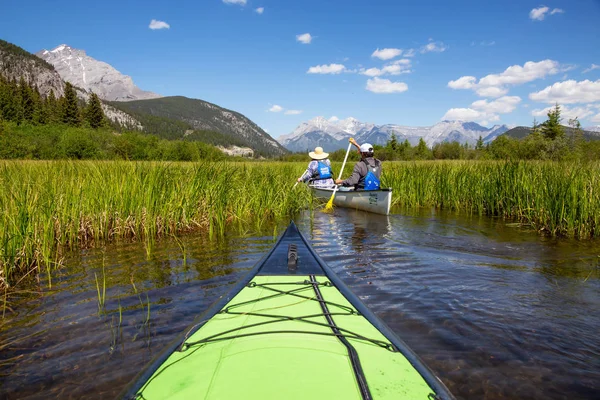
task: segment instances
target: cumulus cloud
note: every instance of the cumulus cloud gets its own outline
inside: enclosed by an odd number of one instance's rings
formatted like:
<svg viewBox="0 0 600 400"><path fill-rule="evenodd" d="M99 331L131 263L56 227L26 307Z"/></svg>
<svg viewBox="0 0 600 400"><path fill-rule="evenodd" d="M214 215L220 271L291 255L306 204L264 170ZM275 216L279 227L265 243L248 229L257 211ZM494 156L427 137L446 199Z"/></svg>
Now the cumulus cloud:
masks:
<svg viewBox="0 0 600 400"><path fill-rule="evenodd" d="M573 68L573 66L561 66L558 62L549 59L538 62L527 61L523 66L515 65L509 67L501 73L497 74L490 74L482 78L477 83L475 77L471 76L464 76L454 81L448 82L448 87L455 89L470 89L475 90L477 94L483 97L499 97L508 93L507 85L517 85L525 83L551 75L566 71Z"/></svg>
<svg viewBox="0 0 600 400"><path fill-rule="evenodd" d="M224 2L222 3L229 4L246 5L247 1L248 0L221 0Z"/></svg>
<svg viewBox="0 0 600 400"><path fill-rule="evenodd" d="M274 105L267 111L271 112L275 112L276 113L280 112L284 110L284 108L278 105Z"/></svg>
<svg viewBox="0 0 600 400"><path fill-rule="evenodd" d="M541 21L545 18L545 14L549 11L549 7L543 6L541 7L532 9L529 14L529 18L533 20L537 20Z"/></svg>
<svg viewBox="0 0 600 400"><path fill-rule="evenodd" d="M376 58L378 58L382 60L388 60L396 57L402 54L402 49L392 48L387 48L381 49L381 51L379 48L372 53L371 57Z"/></svg>
<svg viewBox="0 0 600 400"><path fill-rule="evenodd" d="M296 35L296 40L301 43L305 44L309 44L312 42L313 38L310 34L311 33L306 33L302 34Z"/></svg>
<svg viewBox="0 0 600 400"><path fill-rule="evenodd" d="M578 82L574 80L566 80L568 81L558 82L540 91L529 94L529 99L536 101L550 103L568 104L579 103L587 103L600 101L600 80L594 81L586 80Z"/></svg>
<svg viewBox="0 0 600 400"><path fill-rule="evenodd" d="M582 106L571 108L565 106L561 106L561 116L563 119L563 124L570 119L578 118L580 120L584 119L592 115L596 112L593 105L585 105L587 106ZM531 115L535 117L546 117L549 111L553 110L555 106L550 106L543 109L535 109L531 111Z"/></svg>
<svg viewBox="0 0 600 400"><path fill-rule="evenodd" d="M397 60L387 65L382 68L372 68L366 69L362 68L359 73L371 77L375 77L385 75L387 74L392 75L398 75L406 73L410 73L411 61L407 59L400 59L402 60Z"/></svg>
<svg viewBox="0 0 600 400"><path fill-rule="evenodd" d="M264 12L264 7L259 7L255 9L255 12L258 14L263 14Z"/></svg>
<svg viewBox="0 0 600 400"><path fill-rule="evenodd" d="M595 122L600 123L600 113L599 113L590 119L591 121L597 123Z"/></svg>
<svg viewBox="0 0 600 400"><path fill-rule="evenodd" d="M429 43L421 48L420 51L423 54L429 52L441 52L446 51L448 47L442 42L438 42L430 41Z"/></svg>
<svg viewBox="0 0 600 400"><path fill-rule="evenodd" d="M416 55L416 51L415 50L411 48L404 52L403 56L409 58L414 57Z"/></svg>
<svg viewBox="0 0 600 400"><path fill-rule="evenodd" d="M286 115L297 115L302 113L304 111L300 110L287 110L283 113Z"/></svg>
<svg viewBox="0 0 600 400"><path fill-rule="evenodd" d="M532 9L529 14L529 18L535 21L541 21L545 19L546 15L550 14L551 15L564 13L564 10L559 8L555 8L550 11L549 7L544 6L540 6L540 7Z"/></svg>
<svg viewBox="0 0 600 400"><path fill-rule="evenodd" d="M152 19L149 25L149 28L153 30L165 29L169 29L170 27L171 26L167 23L163 21Z"/></svg>
<svg viewBox="0 0 600 400"><path fill-rule="evenodd" d="M454 120L477 121L482 123L486 126L489 121L498 121L500 118L498 114L506 114L515 110L517 106L521 101L521 98L517 96L505 96L492 101L484 100L480 100L473 102L469 108L450 108L442 118L442 120Z"/></svg>
<svg viewBox="0 0 600 400"><path fill-rule="evenodd" d="M314 66L309 68L307 72L309 74L339 74L345 71L346 71L346 67L342 64L330 64L328 65L320 65Z"/></svg>
<svg viewBox="0 0 600 400"><path fill-rule="evenodd" d="M376 77L367 80L366 90L376 93L400 93L408 90L408 86L402 82L393 82L387 79L383 79Z"/></svg>
<svg viewBox="0 0 600 400"><path fill-rule="evenodd" d="M452 88L453 89L471 89L475 87L477 78L473 76L464 76L457 79L458 80L448 82L448 87Z"/></svg>
<svg viewBox="0 0 600 400"><path fill-rule="evenodd" d="M592 64L590 67L582 71L583 73L587 73L600 68L600 65Z"/></svg>
<svg viewBox="0 0 600 400"><path fill-rule="evenodd" d="M479 87L475 89L477 94L482 97L491 97L493 98L502 96L508 93L508 89L503 87L496 87L490 86L492 87Z"/></svg>

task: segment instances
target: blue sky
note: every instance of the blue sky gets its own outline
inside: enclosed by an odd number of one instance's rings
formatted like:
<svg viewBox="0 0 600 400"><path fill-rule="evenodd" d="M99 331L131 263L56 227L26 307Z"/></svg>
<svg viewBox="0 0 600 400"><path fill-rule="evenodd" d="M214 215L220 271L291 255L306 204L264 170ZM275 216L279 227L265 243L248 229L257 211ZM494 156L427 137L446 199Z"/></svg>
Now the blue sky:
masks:
<svg viewBox="0 0 600 400"><path fill-rule="evenodd" d="M33 52L67 43L131 76L139 87L165 95L181 95L198 98L241 112L276 137L291 132L300 122L319 116L345 118L351 116L365 122L423 126L432 125L445 118L472 120L489 126L500 123L530 125L534 117L544 121L545 109L558 101L564 108L564 117L579 116L584 126L600 124L600 0L489 1L293 0L104 1L100 2L22 0L5 3L0 18L0 37Z"/></svg>

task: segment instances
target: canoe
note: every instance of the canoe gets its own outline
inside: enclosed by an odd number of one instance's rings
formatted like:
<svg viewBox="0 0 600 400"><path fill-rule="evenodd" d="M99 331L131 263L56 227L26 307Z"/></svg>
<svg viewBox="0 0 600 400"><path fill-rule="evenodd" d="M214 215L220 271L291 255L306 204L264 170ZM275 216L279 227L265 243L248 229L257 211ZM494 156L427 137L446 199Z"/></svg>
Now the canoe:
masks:
<svg viewBox="0 0 600 400"><path fill-rule="evenodd" d="M356 209L384 215L388 216L392 198L392 189L389 188L372 191L366 191L358 190L344 191L338 190L335 195L333 204L340 207ZM327 200L331 198L334 188L318 188L311 185L311 190L316 198Z"/></svg>
<svg viewBox="0 0 600 400"><path fill-rule="evenodd" d="M454 399L446 387L404 343L358 299L320 258L292 222L274 246L232 290L216 302L139 374L120 397L127 399L412 399Z"/></svg>

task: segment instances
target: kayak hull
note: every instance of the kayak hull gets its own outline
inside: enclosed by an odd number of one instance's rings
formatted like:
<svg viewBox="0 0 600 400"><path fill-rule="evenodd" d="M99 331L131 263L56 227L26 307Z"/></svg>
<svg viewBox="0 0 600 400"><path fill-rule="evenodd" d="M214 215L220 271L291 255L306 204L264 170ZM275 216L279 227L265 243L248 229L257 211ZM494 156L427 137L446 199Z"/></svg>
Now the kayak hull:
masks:
<svg viewBox="0 0 600 400"><path fill-rule="evenodd" d="M169 399L201 398L210 399L244 398L251 399L287 398L292 399L312 398L317 399L343 398L348 399L453 399L451 395L439 380L400 339L396 336L352 293L318 256L292 223L273 248L233 290L218 301L150 364L122 394L122 398Z"/></svg>
<svg viewBox="0 0 600 400"><path fill-rule="evenodd" d="M333 202L335 206L365 211L383 215L388 215L390 209L392 197L392 188L370 191L349 191L337 190ZM330 200L334 190L333 188L323 188L311 187L312 192L317 199Z"/></svg>

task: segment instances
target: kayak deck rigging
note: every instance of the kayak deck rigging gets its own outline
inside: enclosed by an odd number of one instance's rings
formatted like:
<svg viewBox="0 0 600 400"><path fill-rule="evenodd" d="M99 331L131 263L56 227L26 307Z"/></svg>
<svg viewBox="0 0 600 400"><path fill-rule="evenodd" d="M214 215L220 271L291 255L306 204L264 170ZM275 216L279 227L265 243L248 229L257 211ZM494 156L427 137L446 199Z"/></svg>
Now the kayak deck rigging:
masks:
<svg viewBox="0 0 600 400"><path fill-rule="evenodd" d="M292 223L272 249L232 291L211 307L197 322L168 347L147 370L141 372L138 378L122 396L128 399L186 399L190 398L219 399L241 398L248 399L268 399L272 398L329 400L333 398L356 399L453 399L443 385L406 345L391 332L343 283L321 260Z"/></svg>

